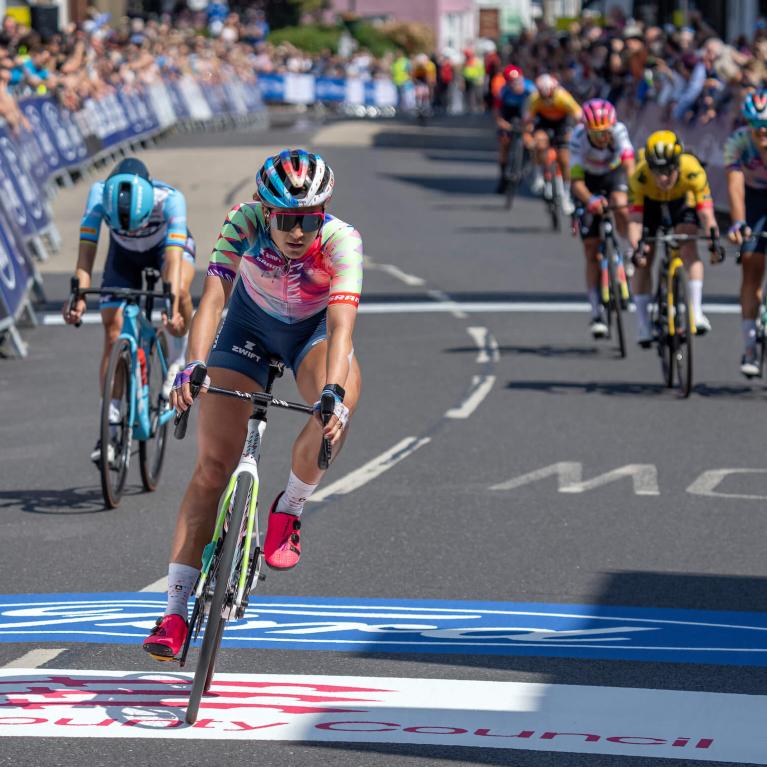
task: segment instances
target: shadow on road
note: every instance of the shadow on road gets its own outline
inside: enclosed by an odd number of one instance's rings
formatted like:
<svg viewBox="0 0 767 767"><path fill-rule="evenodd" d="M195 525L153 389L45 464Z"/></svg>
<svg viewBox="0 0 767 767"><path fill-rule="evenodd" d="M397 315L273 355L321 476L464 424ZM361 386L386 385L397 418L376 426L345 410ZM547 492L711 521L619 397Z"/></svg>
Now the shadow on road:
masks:
<svg viewBox="0 0 767 767"><path fill-rule="evenodd" d="M493 190L495 179L484 176L470 176L466 175L450 176L439 176L389 175L388 177L397 181L417 186L443 194L465 195L472 196L484 194L491 194Z"/></svg>
<svg viewBox="0 0 767 767"><path fill-rule="evenodd" d="M614 354L616 350L605 347L600 348L593 346L557 346L545 344L531 346L511 345L499 346L498 351L502 354L510 353L514 354L535 356L547 358L579 358L599 356L604 351ZM446 349L445 353L477 353L477 346L463 346Z"/></svg>
<svg viewBox="0 0 767 767"><path fill-rule="evenodd" d="M582 382L551 380L532 380L528 381L509 381L505 388L516 391L536 391L554 394L596 394L604 396L658 397L666 393L669 397L677 396L677 390L667 388L663 383L637 382L612 382L596 381ZM699 384L693 387L693 395L721 399L734 398L741 399L745 398L762 399L761 392L746 385L729 385Z"/></svg>
<svg viewBox="0 0 767 767"><path fill-rule="evenodd" d="M60 489L8 490L0 492L0 509L7 508L17 508L26 513L59 515L61 516L99 513L108 511L104 504L101 488L94 486L86 486ZM130 488L125 490L124 497L140 493L140 488Z"/></svg>

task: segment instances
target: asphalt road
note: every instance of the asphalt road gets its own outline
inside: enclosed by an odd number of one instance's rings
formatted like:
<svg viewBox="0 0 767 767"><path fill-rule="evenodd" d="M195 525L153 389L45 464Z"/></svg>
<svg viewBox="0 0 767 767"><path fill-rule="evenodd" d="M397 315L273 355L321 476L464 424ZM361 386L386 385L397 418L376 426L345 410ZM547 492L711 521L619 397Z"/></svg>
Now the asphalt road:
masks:
<svg viewBox="0 0 767 767"><path fill-rule="evenodd" d="M496 174L490 129L482 120L417 128L406 123L359 123L265 133L172 139L147 155L155 174L190 192L190 224L201 242L211 242L231 200L250 196L249 180L268 147L304 142L321 150L337 175L333 212L360 229L370 263L365 274L364 303L378 308L360 314L354 343L363 371L363 396L348 443L326 482L341 479L409 437L424 444L361 488L306 507L301 565L293 572L268 575L263 595L312 598L452 600L765 613L764 550L767 491L761 424L764 388L739 378L740 322L726 307L735 300L739 276L732 260L707 272L705 297L725 313L712 312L713 334L695 343L695 393L685 402L663 387L655 354L632 347L625 361L587 335L588 313L561 305L582 300L582 255L569 233L550 233L540 201L521 197L510 215L491 192ZM144 495L134 467L127 495L118 511L104 511L97 476L87 457L96 435L98 325L85 325L79 330L51 325L24 332L31 348L28 360L0 360L0 532L4 594L137 592L162 577L179 498L193 466L194 439L171 444L159 491ZM763 695L767 681L762 663L732 665L623 659L471 654L224 649L218 672L466 680ZM257 759L261 765L412 765L463 764L629 766L649 759L612 752L582 753L404 743L312 743L271 741L16 737L2 740L0 764L208 764ZM0 641L0 667L39 647L64 649L43 668L156 672L136 644L100 644ZM290 413L276 413L270 418L262 464L262 501L269 502L287 477L290 444L301 423ZM75 213L86 197L81 184L55 201L66 251L46 268L50 304L62 301L74 251ZM447 301L506 304L503 310L465 312ZM694 758L651 759L659 767L712 758L702 752ZM625 477L589 485L589 480L629 466ZM278 389L287 398L298 397L287 376ZM557 464L539 479L511 480ZM521 301L536 304L530 311L508 310ZM422 311L408 311L405 302L419 302Z"/></svg>

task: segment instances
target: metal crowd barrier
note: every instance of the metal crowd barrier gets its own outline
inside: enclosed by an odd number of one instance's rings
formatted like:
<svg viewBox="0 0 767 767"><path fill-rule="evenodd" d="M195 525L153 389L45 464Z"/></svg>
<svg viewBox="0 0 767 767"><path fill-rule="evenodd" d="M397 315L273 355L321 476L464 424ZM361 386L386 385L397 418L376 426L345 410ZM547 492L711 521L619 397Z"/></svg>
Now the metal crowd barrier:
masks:
<svg viewBox="0 0 767 767"><path fill-rule="evenodd" d="M249 83L235 78L219 83L211 83L186 75L151 85L119 90L100 99L89 99L79 112L73 113L63 108L52 97L29 97L18 101L31 127L15 132L0 122L0 337L7 336L16 354L25 357L28 348L17 330L21 323L37 324L32 297L45 301L43 283L37 265L60 249L61 239L52 218L50 202L58 186L70 184L99 165L153 142L156 137L171 129L204 130L266 125L267 117L259 83L254 79Z"/></svg>

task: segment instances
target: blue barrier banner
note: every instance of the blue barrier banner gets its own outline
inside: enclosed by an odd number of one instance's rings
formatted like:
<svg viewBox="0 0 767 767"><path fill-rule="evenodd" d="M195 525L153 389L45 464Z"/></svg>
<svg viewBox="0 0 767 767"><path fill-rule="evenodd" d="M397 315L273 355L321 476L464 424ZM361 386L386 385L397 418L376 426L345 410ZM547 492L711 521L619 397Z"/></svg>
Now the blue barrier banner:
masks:
<svg viewBox="0 0 767 767"><path fill-rule="evenodd" d="M19 104L31 127L31 134L39 146L44 163L44 167L35 171L35 177L40 179L40 171L44 172L46 179L62 168L63 164L63 159L54 140L53 134L42 114L42 106L46 99L42 98L23 99Z"/></svg>
<svg viewBox="0 0 767 767"><path fill-rule="evenodd" d="M77 142L73 136L73 131L67 126L74 125L69 115L65 120L62 113L67 110L63 110L51 99L46 99L41 102L40 109L44 122L61 159L60 168L75 166L82 158L81 150L84 146L81 136Z"/></svg>
<svg viewBox="0 0 767 767"><path fill-rule="evenodd" d="M7 196L7 209L25 237L35 236L51 224L43 202L44 198L42 190L31 176L25 170L17 147L10 139L6 130L0 130L0 172L3 176L2 183Z"/></svg>
<svg viewBox="0 0 767 767"><path fill-rule="evenodd" d="M8 219L7 211L3 210L0 214L0 329L12 323L19 311L26 297L31 280L32 271L28 264L28 257L26 249L17 231Z"/></svg>
<svg viewBox="0 0 767 767"><path fill-rule="evenodd" d="M166 79L165 82L166 89L168 93L170 104L177 120L184 120L189 119L191 115L188 107L182 95L177 80Z"/></svg>
<svg viewBox="0 0 767 767"><path fill-rule="evenodd" d="M324 77L322 78L317 78L315 84L315 93L318 101L344 103L346 96L346 81L342 78L332 78Z"/></svg>
<svg viewBox="0 0 767 767"><path fill-rule="evenodd" d="M259 77L259 84L263 101L274 101L279 102L285 100L285 81L283 76L272 74L261 74Z"/></svg>

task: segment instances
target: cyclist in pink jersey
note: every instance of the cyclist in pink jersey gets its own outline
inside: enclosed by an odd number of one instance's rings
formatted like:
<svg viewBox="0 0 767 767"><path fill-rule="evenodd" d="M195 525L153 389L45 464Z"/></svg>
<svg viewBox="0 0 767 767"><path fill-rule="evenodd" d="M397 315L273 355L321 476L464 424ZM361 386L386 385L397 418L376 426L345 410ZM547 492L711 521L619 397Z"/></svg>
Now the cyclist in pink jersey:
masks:
<svg viewBox="0 0 767 767"><path fill-rule="evenodd" d="M316 415L307 422L293 445L291 471L285 488L271 505L264 548L265 562L274 569L289 569L298 563L301 552L300 512L324 475L316 463L323 435L331 440L336 455L347 435L349 419L359 398L361 379L351 340L361 291L363 258L361 236L352 226L329 215L325 209L334 187L333 172L320 156L301 150L287 150L267 159L258 173L254 201L235 206L228 213L211 258L201 301L190 330L188 363L175 382L170 403L181 412L193 404L189 382L193 369L203 366L213 384L243 391L264 389L270 357L278 357L293 370L301 397L317 405L323 392L330 391L336 400L335 413L326 427ZM197 463L179 511L171 552L167 610L144 643L145 650L159 660L170 660L180 651L187 634L187 601L198 575L203 550L213 531L218 499L238 461L247 428L251 405L202 395L199 406ZM229 304L227 316L217 333L225 305Z"/></svg>

